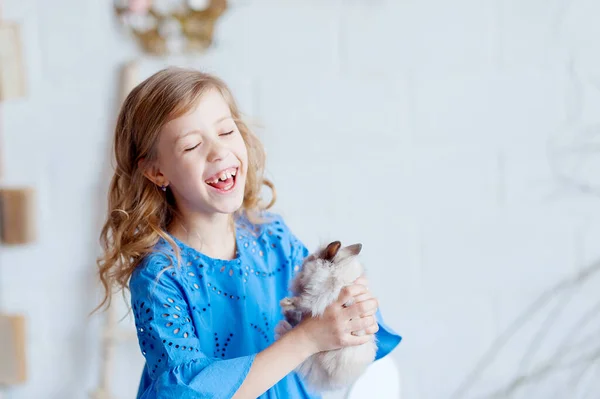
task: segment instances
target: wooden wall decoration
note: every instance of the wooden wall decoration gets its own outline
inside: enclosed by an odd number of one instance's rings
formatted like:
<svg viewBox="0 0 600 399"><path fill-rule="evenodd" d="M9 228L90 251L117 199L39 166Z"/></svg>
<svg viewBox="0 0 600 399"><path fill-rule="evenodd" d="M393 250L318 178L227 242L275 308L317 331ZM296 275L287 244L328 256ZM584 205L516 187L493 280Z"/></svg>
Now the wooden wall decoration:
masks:
<svg viewBox="0 0 600 399"><path fill-rule="evenodd" d="M227 8L227 0L115 0L115 11L122 23L134 36L144 53L156 56L162 56L170 54L195 53L201 53L213 44L213 36L216 22L220 18Z"/></svg>
<svg viewBox="0 0 600 399"><path fill-rule="evenodd" d="M22 97L26 96L25 68L22 51L22 44L20 27L17 23L4 21L0 20L0 102Z"/></svg>
<svg viewBox="0 0 600 399"><path fill-rule="evenodd" d="M0 385L14 385L26 382L27 376L26 363L25 316L14 314L10 315L0 313L0 342L2 346L2 350L0 358Z"/></svg>

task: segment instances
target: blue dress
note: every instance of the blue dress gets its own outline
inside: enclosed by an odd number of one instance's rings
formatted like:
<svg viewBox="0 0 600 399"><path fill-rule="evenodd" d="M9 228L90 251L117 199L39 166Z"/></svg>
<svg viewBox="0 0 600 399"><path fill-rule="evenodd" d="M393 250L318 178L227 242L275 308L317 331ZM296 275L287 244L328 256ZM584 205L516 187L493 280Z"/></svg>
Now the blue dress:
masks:
<svg viewBox="0 0 600 399"><path fill-rule="evenodd" d="M242 217L236 221L237 254L234 260L219 260L206 256L173 237L181 252L181 262L178 268L173 248L162 238L156 245L153 253L145 257L130 279L131 301L140 348L146 360L137 397L141 399L199 398L230 399L246 378L256 354L274 343L274 327L282 319L278 301L289 295L288 286L308 252L304 245L291 233L281 218L274 216L268 223L255 226ZM318 399L320 395L310 392L297 374L292 372L263 394L259 399ZM385 325L378 314L379 325L377 358L383 357L397 345L401 338Z"/></svg>

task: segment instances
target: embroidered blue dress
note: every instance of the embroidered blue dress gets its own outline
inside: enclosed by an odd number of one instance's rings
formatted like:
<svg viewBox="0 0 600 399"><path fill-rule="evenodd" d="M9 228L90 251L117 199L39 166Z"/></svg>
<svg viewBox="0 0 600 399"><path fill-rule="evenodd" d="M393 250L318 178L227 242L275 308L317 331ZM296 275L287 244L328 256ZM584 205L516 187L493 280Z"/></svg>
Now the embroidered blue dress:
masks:
<svg viewBox="0 0 600 399"><path fill-rule="evenodd" d="M146 360L137 397L145 399L197 398L230 399L241 385L248 373L256 354L274 342L274 328L281 319L279 301L288 295L288 285L309 252L289 230L281 218L275 217L268 223L256 226L241 217L236 223L237 254L234 260L219 260L211 258L175 239L181 251L181 267L168 267L177 264L172 247L164 240L158 242L153 253L145 258L133 274L130 281L131 299L140 347ZM310 392L296 373L292 372L263 394L259 399L315 399L321 397ZM397 345L401 338L385 325L378 314L379 325L377 358L383 357Z"/></svg>

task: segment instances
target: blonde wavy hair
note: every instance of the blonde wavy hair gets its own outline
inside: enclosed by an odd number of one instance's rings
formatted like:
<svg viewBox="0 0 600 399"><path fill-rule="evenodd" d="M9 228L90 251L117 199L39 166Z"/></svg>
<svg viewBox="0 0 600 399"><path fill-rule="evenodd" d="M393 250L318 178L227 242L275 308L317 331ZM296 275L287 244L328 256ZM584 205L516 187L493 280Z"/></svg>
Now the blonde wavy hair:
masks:
<svg viewBox="0 0 600 399"><path fill-rule="evenodd" d="M177 211L175 202L170 190L164 192L144 176L143 164L156 160L158 139L162 128L166 123L191 111L205 93L211 90L218 90L228 104L233 118L244 140L248 154L248 168L243 203L237 214L245 213L255 222L261 222L260 213L275 203L274 185L263 177L265 154L262 144L242 119L237 105L227 85L220 79L212 75L194 70L179 68L167 68L156 73L138 85L129 93L122 106L117 120L114 139L115 171L110 184L108 195L108 215L100 235L100 240L104 253L97 261L100 280L104 288L104 298L96 310L110 306L113 286L123 292L127 289L130 277L143 258L152 251L160 236L168 241L177 252L178 248L167 233L167 228ZM260 195L263 184L272 189L272 200L265 206Z"/></svg>

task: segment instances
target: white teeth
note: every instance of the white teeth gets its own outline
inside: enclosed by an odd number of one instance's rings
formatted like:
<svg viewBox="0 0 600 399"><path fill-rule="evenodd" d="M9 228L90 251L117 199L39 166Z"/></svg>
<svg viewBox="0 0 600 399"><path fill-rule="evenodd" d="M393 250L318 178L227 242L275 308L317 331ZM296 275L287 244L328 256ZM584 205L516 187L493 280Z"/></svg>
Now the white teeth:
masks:
<svg viewBox="0 0 600 399"><path fill-rule="evenodd" d="M237 168L233 168L225 171L222 171L219 175L212 180L206 180L207 183L211 184L215 184L220 181L218 180L225 181L229 179L233 176L236 176L237 172Z"/></svg>

